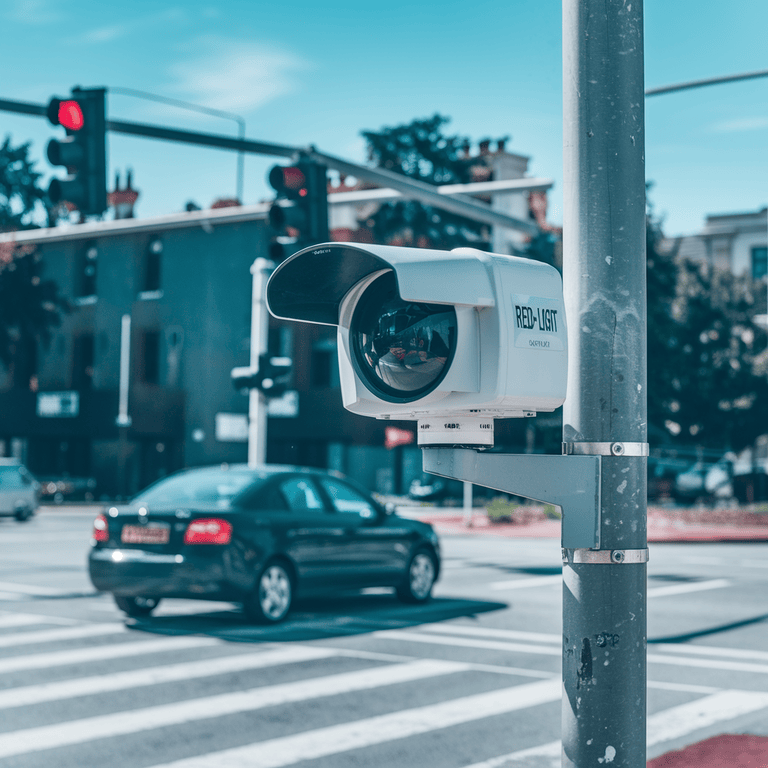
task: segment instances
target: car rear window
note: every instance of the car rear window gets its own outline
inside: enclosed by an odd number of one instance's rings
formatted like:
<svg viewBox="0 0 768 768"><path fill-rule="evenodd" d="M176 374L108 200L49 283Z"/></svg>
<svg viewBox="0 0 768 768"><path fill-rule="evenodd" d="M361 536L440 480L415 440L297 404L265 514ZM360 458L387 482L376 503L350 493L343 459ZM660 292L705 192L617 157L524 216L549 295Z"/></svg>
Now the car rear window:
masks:
<svg viewBox="0 0 768 768"><path fill-rule="evenodd" d="M0 489L9 490L22 489L25 485L23 475L18 466L0 466Z"/></svg>
<svg viewBox="0 0 768 768"><path fill-rule="evenodd" d="M182 504L194 502L216 503L223 507L229 505L232 499L250 485L261 480L260 475L251 471L244 471L215 469L181 473L160 481L139 494L134 500L135 503L152 504Z"/></svg>

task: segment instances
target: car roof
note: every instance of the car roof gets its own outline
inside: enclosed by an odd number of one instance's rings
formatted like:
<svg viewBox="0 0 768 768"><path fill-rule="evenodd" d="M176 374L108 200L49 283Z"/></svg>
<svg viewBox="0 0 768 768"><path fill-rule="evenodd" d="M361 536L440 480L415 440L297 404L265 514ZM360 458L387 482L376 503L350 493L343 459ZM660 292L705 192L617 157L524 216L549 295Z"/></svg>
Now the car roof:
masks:
<svg viewBox="0 0 768 768"><path fill-rule="evenodd" d="M252 467L244 463L232 464L223 464L209 465L185 468L182 472L208 471L213 470L230 471L251 472L255 475L272 475L288 473L304 473L325 476L343 477L340 473L334 471L310 467L291 465L263 464Z"/></svg>

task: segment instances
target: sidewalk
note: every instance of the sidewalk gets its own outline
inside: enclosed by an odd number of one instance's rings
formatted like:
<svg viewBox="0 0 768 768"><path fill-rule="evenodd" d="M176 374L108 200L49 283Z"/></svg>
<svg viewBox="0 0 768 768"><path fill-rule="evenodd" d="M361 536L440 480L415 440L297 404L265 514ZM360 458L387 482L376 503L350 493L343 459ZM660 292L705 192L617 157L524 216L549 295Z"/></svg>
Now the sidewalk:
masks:
<svg viewBox="0 0 768 768"><path fill-rule="evenodd" d="M659 507L648 507L648 542L656 542L768 541L768 512L758 512L745 509L726 510L670 509ZM431 523L440 535L491 535L514 538L560 538L560 520L547 518L542 507L520 507L513 512L510 520L491 521L485 508L474 508L470 525L461 508L449 508L402 506L398 508L398 514Z"/></svg>

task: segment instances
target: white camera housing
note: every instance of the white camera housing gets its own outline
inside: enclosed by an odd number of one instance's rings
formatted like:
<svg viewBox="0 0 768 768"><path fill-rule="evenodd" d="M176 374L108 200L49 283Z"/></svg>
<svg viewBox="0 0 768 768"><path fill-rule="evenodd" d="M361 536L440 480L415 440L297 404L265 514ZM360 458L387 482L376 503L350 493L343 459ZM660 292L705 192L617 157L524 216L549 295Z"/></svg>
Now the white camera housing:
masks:
<svg viewBox="0 0 768 768"><path fill-rule="evenodd" d="M418 420L419 444L493 445L493 419L528 416L557 409L565 399L567 379L567 333L561 276L555 268L537 261L465 248L447 251L351 243L328 243L301 250L277 266L266 287L269 311L278 318L338 326L339 364L343 406L353 413L385 419Z"/></svg>

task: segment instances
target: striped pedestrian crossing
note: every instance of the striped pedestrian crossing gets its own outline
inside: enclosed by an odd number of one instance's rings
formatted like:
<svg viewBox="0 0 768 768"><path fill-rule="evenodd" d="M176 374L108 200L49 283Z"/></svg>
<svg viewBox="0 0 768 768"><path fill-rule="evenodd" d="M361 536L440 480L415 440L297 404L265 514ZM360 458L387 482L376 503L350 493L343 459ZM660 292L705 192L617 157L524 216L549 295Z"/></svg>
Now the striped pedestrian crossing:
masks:
<svg viewBox="0 0 768 768"><path fill-rule="evenodd" d="M406 742L414 753L413 764L431 768L504 768L518 764L543 768L560 764L559 740L561 681L546 659L560 653L556 635L486 627L462 620L368 633L364 643L336 640L251 644L198 635L160 636L133 630L122 622L62 625L55 617L0 613L0 645L16 654L0 660L0 764L34 768L44 765L107 763L116 742L125 752L120 766L152 768L286 768L311 761L320 768L357 764L357 751L366 750L365 764L390 768ZM653 748L768 709L767 692L701 685L697 678L698 661L730 674L766 666L763 652L701 646L659 648L659 656L683 662L680 669L691 669L690 681L652 681L649 686L678 697L675 705L652 713L648 721L648 744ZM477 650L503 651L512 663L517 655L531 663L519 667L478 663ZM483 755L471 756L466 747L476 733L488 733L486 722L505 723L496 741L479 741ZM519 731L518 745L509 739L519 722L544 724L534 732ZM153 751L133 760L132 746L152 743ZM251 724L247 731L224 727L232 721ZM444 751L437 755L434 738L438 736Z"/></svg>

